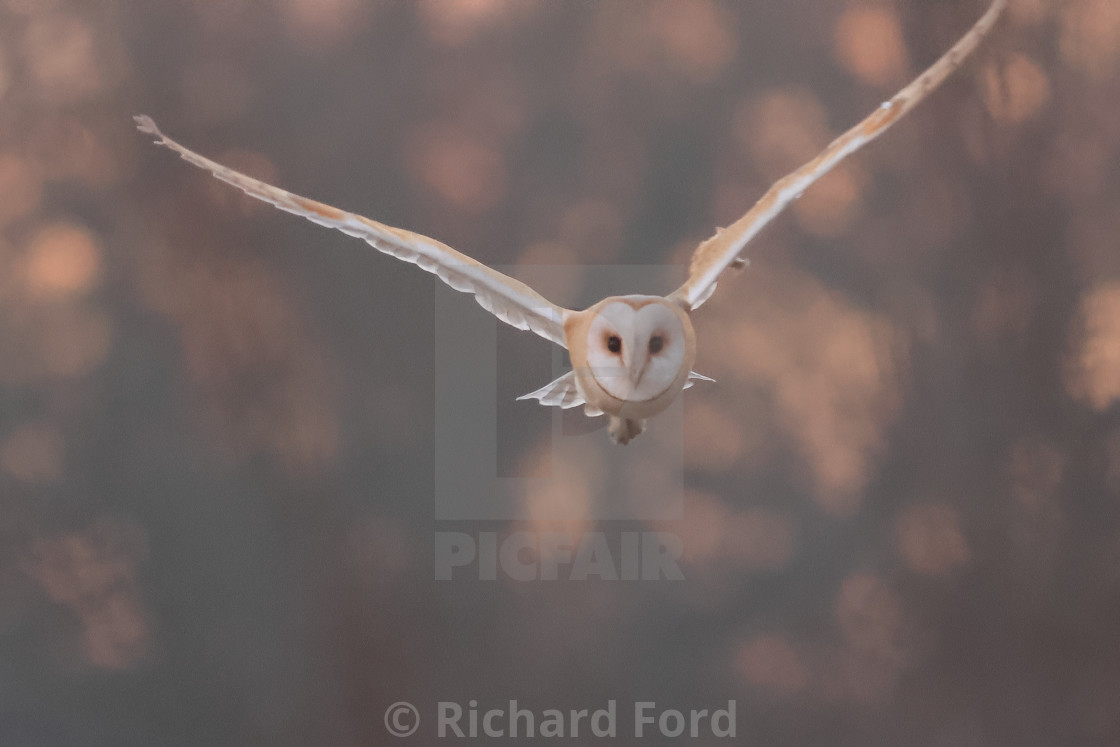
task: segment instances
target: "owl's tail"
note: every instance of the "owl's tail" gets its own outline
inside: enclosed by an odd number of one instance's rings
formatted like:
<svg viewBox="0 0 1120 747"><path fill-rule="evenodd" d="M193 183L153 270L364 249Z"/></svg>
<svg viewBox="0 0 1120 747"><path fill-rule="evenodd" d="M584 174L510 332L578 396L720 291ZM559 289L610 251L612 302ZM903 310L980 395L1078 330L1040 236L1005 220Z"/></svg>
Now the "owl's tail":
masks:
<svg viewBox="0 0 1120 747"><path fill-rule="evenodd" d="M609 435L614 442L621 445L625 445L642 432L644 428L645 421L637 419L624 418L612 415L610 421L608 428Z"/></svg>

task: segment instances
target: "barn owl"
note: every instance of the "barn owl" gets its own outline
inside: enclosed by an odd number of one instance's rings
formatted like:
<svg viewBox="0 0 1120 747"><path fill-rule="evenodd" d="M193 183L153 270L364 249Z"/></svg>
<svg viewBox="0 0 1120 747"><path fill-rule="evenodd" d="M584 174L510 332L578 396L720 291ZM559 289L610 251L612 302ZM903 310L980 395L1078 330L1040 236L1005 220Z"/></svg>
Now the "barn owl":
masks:
<svg viewBox="0 0 1120 747"><path fill-rule="evenodd" d="M542 405L569 408L582 405L587 416L609 415L609 435L616 443L626 444L643 431L645 420L665 410L695 380L711 380L691 370L696 356L696 338L689 315L710 297L725 270L744 266L743 247L799 195L844 158L880 135L937 87L986 36L1004 8L1007 0L994 0L984 14L958 42L921 75L851 129L837 138L810 162L776 182L746 214L697 247L690 262L687 281L668 296L631 295L608 297L582 311L558 307L527 286L433 239L387 225L288 192L232 170L190 150L164 135L149 116L135 116L138 128L188 161L261 201L364 240L377 249L431 272L456 290L471 293L483 308L518 329L531 331L569 350L572 370L543 387L518 399L537 399Z"/></svg>

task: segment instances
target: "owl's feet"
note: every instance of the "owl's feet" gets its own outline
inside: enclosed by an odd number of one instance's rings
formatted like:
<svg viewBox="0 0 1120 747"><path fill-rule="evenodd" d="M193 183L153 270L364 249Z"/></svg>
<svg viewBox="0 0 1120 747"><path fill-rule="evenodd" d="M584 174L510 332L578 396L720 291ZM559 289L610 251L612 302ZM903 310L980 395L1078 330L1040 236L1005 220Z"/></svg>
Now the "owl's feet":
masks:
<svg viewBox="0 0 1120 747"><path fill-rule="evenodd" d="M642 432L644 428L644 420L630 419L611 416L608 431L611 438L614 442L621 445L625 445Z"/></svg>

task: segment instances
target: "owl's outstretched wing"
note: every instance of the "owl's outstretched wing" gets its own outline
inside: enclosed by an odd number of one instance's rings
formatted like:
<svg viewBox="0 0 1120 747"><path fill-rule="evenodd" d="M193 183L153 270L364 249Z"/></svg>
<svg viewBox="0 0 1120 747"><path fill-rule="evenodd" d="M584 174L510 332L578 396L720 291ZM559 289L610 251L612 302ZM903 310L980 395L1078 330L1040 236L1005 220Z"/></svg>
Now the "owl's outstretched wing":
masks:
<svg viewBox="0 0 1120 747"><path fill-rule="evenodd" d="M746 244L788 205L810 186L847 156L879 136L921 101L961 64L992 28L1006 5L1006 0L994 0L987 11L959 41L918 77L858 124L834 140L813 160L776 182L748 212L734 223L698 246L691 260L688 280L669 297L690 309L698 308L711 295L721 274L731 265L741 266L745 261L741 254Z"/></svg>
<svg viewBox="0 0 1120 747"><path fill-rule="evenodd" d="M431 238L383 224L288 192L235 171L193 152L163 134L150 117L141 115L134 118L140 131L155 136L156 143L177 152L182 158L256 198L324 226L335 228L347 234L364 240L378 250L414 264L436 275L454 289L473 294L478 303L501 320L519 329L531 331L566 348L562 321L571 312L550 302L525 284L507 276Z"/></svg>

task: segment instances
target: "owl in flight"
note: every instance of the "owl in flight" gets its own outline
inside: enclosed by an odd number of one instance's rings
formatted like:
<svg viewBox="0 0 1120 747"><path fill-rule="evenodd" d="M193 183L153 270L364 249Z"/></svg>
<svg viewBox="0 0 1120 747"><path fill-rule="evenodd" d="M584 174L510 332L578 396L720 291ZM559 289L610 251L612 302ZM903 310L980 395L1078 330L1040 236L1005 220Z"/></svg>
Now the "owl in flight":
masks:
<svg viewBox="0 0 1120 747"><path fill-rule="evenodd" d="M972 52L996 22L1007 0L994 0L986 12L956 44L921 75L851 129L833 141L810 162L776 182L746 214L696 247L685 283L668 296L625 295L608 297L582 311L560 308L527 286L433 239L387 225L288 192L229 169L194 152L165 136L148 115L134 117L139 129L190 162L262 201L366 241L375 248L433 273L456 290L471 293L483 308L517 329L529 330L569 350L573 370L521 399L536 399L543 405L570 408L583 404L587 416L609 415L609 436L624 445L642 432L645 420L665 410L695 379L711 380L692 371L697 345L689 314L710 297L723 271L745 265L742 253L747 243L801 193L851 153L880 135L939 85Z"/></svg>

